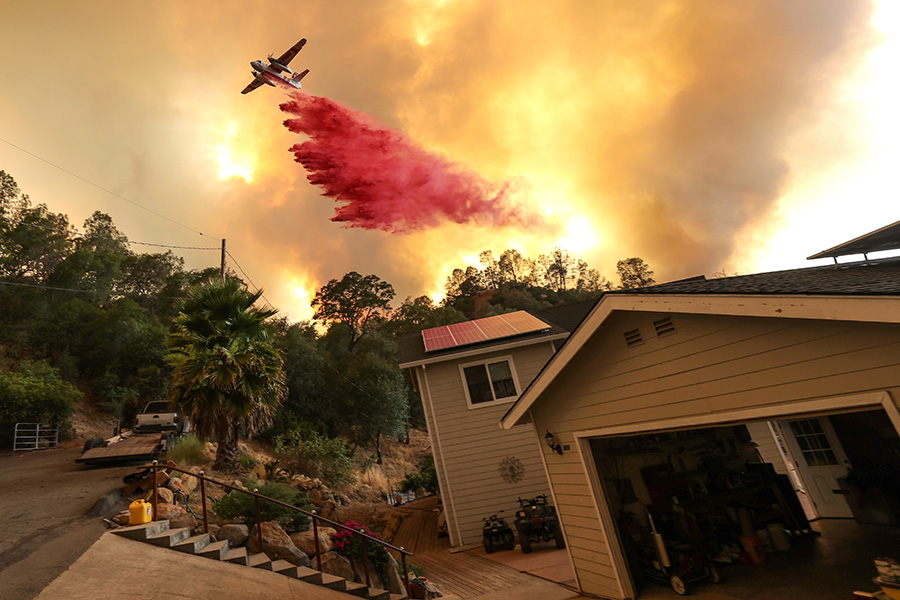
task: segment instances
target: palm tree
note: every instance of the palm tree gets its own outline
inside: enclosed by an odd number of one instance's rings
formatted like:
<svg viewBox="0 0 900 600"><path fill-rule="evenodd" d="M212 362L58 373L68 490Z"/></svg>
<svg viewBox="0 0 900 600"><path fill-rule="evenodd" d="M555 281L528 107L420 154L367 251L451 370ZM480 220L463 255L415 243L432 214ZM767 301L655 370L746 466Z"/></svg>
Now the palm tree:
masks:
<svg viewBox="0 0 900 600"><path fill-rule="evenodd" d="M169 350L168 358L174 369L171 402L188 416L198 436L218 439L218 449L213 469L225 472L237 472L239 466L238 433L242 425L250 435L271 422L272 413L285 396L286 389L282 367L283 359L274 345L274 328L266 321L278 311L268 306L261 308L253 307L263 292L250 293L239 281L231 280L213 282L189 289L174 323L173 331L167 342Z"/></svg>

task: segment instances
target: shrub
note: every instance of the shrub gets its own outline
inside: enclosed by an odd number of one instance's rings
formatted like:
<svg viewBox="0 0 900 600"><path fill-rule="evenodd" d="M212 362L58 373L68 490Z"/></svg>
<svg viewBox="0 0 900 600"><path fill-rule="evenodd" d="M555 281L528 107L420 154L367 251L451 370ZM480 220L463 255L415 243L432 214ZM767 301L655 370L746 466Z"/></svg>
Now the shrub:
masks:
<svg viewBox="0 0 900 600"><path fill-rule="evenodd" d="M188 435L177 439L172 448L167 450L163 458L165 460L171 460L180 466L183 465L201 465L205 460L204 450L206 443L192 435Z"/></svg>
<svg viewBox="0 0 900 600"><path fill-rule="evenodd" d="M419 470L414 473L407 473L401 485L401 491L406 492L414 492L420 488L424 488L428 492L434 494L438 493L439 488L433 455L427 455L419 464Z"/></svg>
<svg viewBox="0 0 900 600"><path fill-rule="evenodd" d="M15 423L24 422L51 424L59 426L61 432L70 429L68 418L74 413L74 403L81 398L81 394L73 385L62 380L59 376L58 371L45 362L24 361L8 373L0 372L0 438L5 443L13 441Z"/></svg>
<svg viewBox="0 0 900 600"><path fill-rule="evenodd" d="M256 521L255 500L253 496L237 491L232 491L221 499L215 504L214 511L220 518L232 520L240 520L250 526L254 525ZM304 531L309 527L309 520L306 515L276 504L260 499L260 517L262 521L277 521L287 532ZM278 500L305 510L309 510L308 500L305 494L285 484L273 482L267 482L258 489L259 494Z"/></svg>
<svg viewBox="0 0 900 600"><path fill-rule="evenodd" d="M241 468L248 471L253 469L259 462L251 455L246 453L241 453L239 457L239 463Z"/></svg>
<svg viewBox="0 0 900 600"><path fill-rule="evenodd" d="M340 438L331 438L320 433L309 426L300 426L276 437L276 449L296 462L299 470L309 476L320 478L331 484L353 481L353 454L347 443Z"/></svg>
<svg viewBox="0 0 900 600"><path fill-rule="evenodd" d="M344 529L338 529L332 536L335 550L340 554L362 566L362 542L360 537ZM366 554L368 558L368 563L378 574L386 586L389 579L389 567L390 559L386 547L367 539ZM348 521L343 524L349 528L368 535L377 539L383 539L381 534L370 530L366 527L352 521Z"/></svg>

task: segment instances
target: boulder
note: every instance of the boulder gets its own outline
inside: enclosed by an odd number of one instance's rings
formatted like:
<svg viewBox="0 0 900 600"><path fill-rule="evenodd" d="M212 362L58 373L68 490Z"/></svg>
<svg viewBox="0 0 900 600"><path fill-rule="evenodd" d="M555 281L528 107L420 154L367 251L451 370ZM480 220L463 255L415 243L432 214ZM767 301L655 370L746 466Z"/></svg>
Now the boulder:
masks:
<svg viewBox="0 0 900 600"><path fill-rule="evenodd" d="M167 487L171 490L176 494L180 495L181 498L185 498L189 496L190 492L183 483L180 477L171 477L167 483Z"/></svg>
<svg viewBox="0 0 900 600"><path fill-rule="evenodd" d="M312 568L312 564L307 555L295 546L288 535L276 521L268 521L261 524L260 528L262 532L262 544L261 548L256 525L251 529L247 544L248 551L255 553L263 552L270 558L274 560L280 559L285 560L295 565Z"/></svg>
<svg viewBox="0 0 900 600"><path fill-rule="evenodd" d="M212 523L208 525L208 531L211 536L215 541L219 541L217 535L218 532L221 527L217 524L212 524Z"/></svg>
<svg viewBox="0 0 900 600"><path fill-rule="evenodd" d="M169 521L180 519L188 515L187 511L180 507L167 503L158 503L157 508L157 520L171 520Z"/></svg>
<svg viewBox="0 0 900 600"><path fill-rule="evenodd" d="M291 534L290 537L295 546L312 558L316 553L315 539L312 528L308 531ZM333 543L330 537L337 531L329 527L318 527L319 553L327 553L333 549Z"/></svg>
<svg viewBox="0 0 900 600"><path fill-rule="evenodd" d="M388 572L389 578L387 590L392 594L402 594L404 591L404 585L403 580L399 572L399 568L397 563L393 556L389 554Z"/></svg>
<svg viewBox="0 0 900 600"><path fill-rule="evenodd" d="M228 540L231 547L237 547L242 546L246 543L249 536L249 529L247 525L241 524L228 524L220 527L216 534L216 540L221 541Z"/></svg>
<svg viewBox="0 0 900 600"><path fill-rule="evenodd" d="M351 582L354 578L354 572L350 561L336 552L330 551L322 555L321 560L323 572L340 577ZM318 568L318 563L314 562L314 568Z"/></svg>
<svg viewBox="0 0 900 600"><path fill-rule="evenodd" d="M199 481L195 476L201 471L200 467L195 466L187 469L189 471L194 474L182 473L180 477L181 482L186 489L191 492L195 490L198 487Z"/></svg>
<svg viewBox="0 0 900 600"><path fill-rule="evenodd" d="M130 510L124 510L110 519L115 523L119 525L127 526L130 521Z"/></svg>
<svg viewBox="0 0 900 600"><path fill-rule="evenodd" d="M169 489L164 487L158 487L158 502L161 503L171 504L175 504L174 500L174 496L173 492ZM153 492L154 491L150 490L145 498L145 501L152 502Z"/></svg>
<svg viewBox="0 0 900 600"><path fill-rule="evenodd" d="M364 566L361 560L351 560L354 574L354 581L361 583L366 583L366 579ZM385 589L385 587L380 576L374 568L370 564L368 569L369 577L369 587L381 589Z"/></svg>
<svg viewBox="0 0 900 600"><path fill-rule="evenodd" d="M187 527L193 530L197 527L198 521L191 513L187 513L182 516L174 518L170 520L170 529L175 529L185 527Z"/></svg>

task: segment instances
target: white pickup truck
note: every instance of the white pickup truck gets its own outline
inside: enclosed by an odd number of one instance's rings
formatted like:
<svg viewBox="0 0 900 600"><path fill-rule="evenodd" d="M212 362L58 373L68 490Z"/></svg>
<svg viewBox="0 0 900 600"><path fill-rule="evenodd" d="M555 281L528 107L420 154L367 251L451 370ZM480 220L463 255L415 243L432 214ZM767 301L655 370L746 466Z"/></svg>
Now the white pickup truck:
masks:
<svg viewBox="0 0 900 600"><path fill-rule="evenodd" d="M190 430L188 421L184 416L172 411L166 401L152 401L147 404L142 412L136 416L133 430L137 433L154 433L168 431L174 432L178 435L186 434Z"/></svg>

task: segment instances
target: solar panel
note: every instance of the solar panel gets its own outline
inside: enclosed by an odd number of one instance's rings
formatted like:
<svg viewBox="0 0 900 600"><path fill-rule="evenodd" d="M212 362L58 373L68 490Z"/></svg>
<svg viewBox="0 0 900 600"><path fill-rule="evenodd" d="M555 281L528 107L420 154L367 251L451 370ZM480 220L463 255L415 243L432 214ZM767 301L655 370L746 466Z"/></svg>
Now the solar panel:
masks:
<svg viewBox="0 0 900 600"><path fill-rule="evenodd" d="M525 311L520 311L513 313L494 316L461 323L424 330L422 334L426 352L467 345L548 329L549 325Z"/></svg>

